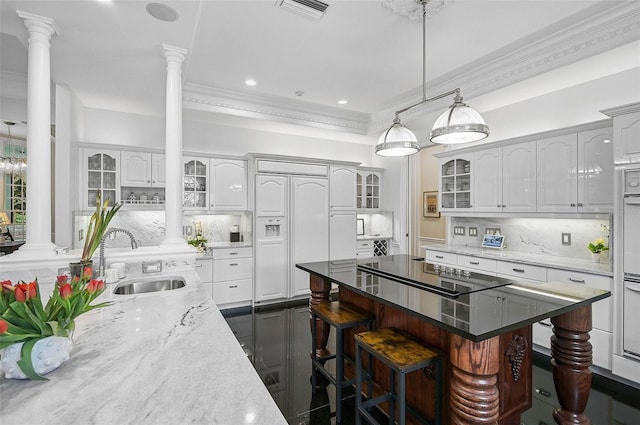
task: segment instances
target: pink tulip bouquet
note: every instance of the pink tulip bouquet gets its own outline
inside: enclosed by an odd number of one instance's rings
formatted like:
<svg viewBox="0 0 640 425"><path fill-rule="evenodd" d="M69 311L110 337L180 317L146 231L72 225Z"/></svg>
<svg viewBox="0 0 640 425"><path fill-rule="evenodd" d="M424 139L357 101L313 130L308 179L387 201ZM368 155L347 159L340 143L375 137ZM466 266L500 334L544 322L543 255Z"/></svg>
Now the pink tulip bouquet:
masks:
<svg viewBox="0 0 640 425"><path fill-rule="evenodd" d="M44 308L40 296L40 292L37 280L27 283L21 281L14 285L8 280L0 282L1 287L0 296L0 350L14 344L23 342L20 359L18 365L24 374L31 379L38 380L46 379L36 373L33 366L31 354L36 341L51 336L55 336L71 338L75 327L75 319L80 315L97 308L108 306L110 302L91 304L105 289L103 280L91 279L92 271L91 267L86 267L81 277L75 277L69 281L68 276L58 276L52 295Z"/></svg>

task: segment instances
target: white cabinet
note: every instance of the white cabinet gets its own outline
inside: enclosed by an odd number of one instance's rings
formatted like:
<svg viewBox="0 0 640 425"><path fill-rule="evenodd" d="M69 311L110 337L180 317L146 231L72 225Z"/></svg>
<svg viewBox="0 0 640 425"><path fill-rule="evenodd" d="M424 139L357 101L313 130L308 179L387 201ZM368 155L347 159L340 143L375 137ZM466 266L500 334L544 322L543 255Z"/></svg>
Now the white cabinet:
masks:
<svg viewBox="0 0 640 425"><path fill-rule="evenodd" d="M356 257L373 257L374 255L374 241L372 240L365 240L361 241L357 241L357 248Z"/></svg>
<svg viewBox="0 0 640 425"><path fill-rule="evenodd" d="M208 204L209 194L208 190L209 184L209 159L201 157L191 157L185 156L183 159L184 168L183 169L183 209L197 210L206 209Z"/></svg>
<svg viewBox="0 0 640 425"><path fill-rule="evenodd" d="M165 187L166 183L166 163L164 154L145 152L121 151L121 186L136 187Z"/></svg>
<svg viewBox="0 0 640 425"><path fill-rule="evenodd" d="M287 216L288 182L288 178L285 176L259 175L256 178L256 216Z"/></svg>
<svg viewBox="0 0 640 425"><path fill-rule="evenodd" d="M497 211L502 211L503 199L503 161L502 148L495 148L477 152L474 155L473 185L474 191L474 210L486 212ZM448 171L448 167L444 170Z"/></svg>
<svg viewBox="0 0 640 425"><path fill-rule="evenodd" d="M330 209L356 209L356 168L352 166L335 165L331 164L329 173L330 189Z"/></svg>
<svg viewBox="0 0 640 425"><path fill-rule="evenodd" d="M471 211L473 206L472 201L472 188L471 184L472 160L472 154L455 157L447 160L441 164L441 209L443 212L452 211Z"/></svg>
<svg viewBox="0 0 640 425"><path fill-rule="evenodd" d="M541 140L537 141L537 212L610 212L613 207L613 147L610 142L612 134L610 127Z"/></svg>
<svg viewBox="0 0 640 425"><path fill-rule="evenodd" d="M381 209L381 172L362 169L358 169L356 177L356 208L371 209Z"/></svg>
<svg viewBox="0 0 640 425"><path fill-rule="evenodd" d="M457 255L453 253L437 251L427 250L425 254L425 258L427 262L438 264L455 265L457 264Z"/></svg>
<svg viewBox="0 0 640 425"><path fill-rule="evenodd" d="M252 247L245 247L241 248L235 248L213 249L213 298L217 305L227 305L249 304L253 296L253 283L252 278L253 268Z"/></svg>
<svg viewBox="0 0 640 425"><path fill-rule="evenodd" d="M329 246L329 260L337 260L355 258L357 249L356 244L356 210L332 210L330 213L329 227L330 225Z"/></svg>
<svg viewBox="0 0 640 425"><path fill-rule="evenodd" d="M82 159L81 176L83 190L80 198L81 202L80 209L95 209L97 191L101 189L102 201L109 199L112 206L115 202L120 201L119 195L120 181L120 151L83 148L80 153Z"/></svg>
<svg viewBox="0 0 640 425"><path fill-rule="evenodd" d="M247 182L245 161L239 160L210 158L210 185L212 192L210 195L210 208L214 210L246 210L247 206Z"/></svg>
<svg viewBox="0 0 640 425"><path fill-rule="evenodd" d="M496 269L498 277L519 278L517 279L533 282L547 282L547 268L543 266L539 266L521 263L502 261L496 261Z"/></svg>
<svg viewBox="0 0 640 425"><path fill-rule="evenodd" d="M206 290L209 296L213 298L213 259L210 257L201 257L196 259L196 271Z"/></svg>
<svg viewBox="0 0 640 425"><path fill-rule="evenodd" d="M640 102L620 108L618 108L614 111L603 111L614 118L614 134L615 156L615 162L620 164L629 163L640 163Z"/></svg>
<svg viewBox="0 0 640 425"><path fill-rule="evenodd" d="M267 239L256 241L256 268L255 301L258 302L283 298L287 297L288 268L287 255L288 243L286 239Z"/></svg>
<svg viewBox="0 0 640 425"><path fill-rule="evenodd" d="M492 259L471 256L458 254L457 257L457 265L464 270L476 270L494 275L496 274L497 268L497 261Z"/></svg>

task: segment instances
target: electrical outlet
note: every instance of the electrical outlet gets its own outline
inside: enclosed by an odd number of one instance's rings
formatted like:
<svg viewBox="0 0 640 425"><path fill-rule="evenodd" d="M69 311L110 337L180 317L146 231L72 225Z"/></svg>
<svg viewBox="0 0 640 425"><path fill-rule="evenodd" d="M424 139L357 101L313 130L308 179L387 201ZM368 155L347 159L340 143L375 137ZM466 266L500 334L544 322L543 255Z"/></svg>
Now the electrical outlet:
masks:
<svg viewBox="0 0 640 425"><path fill-rule="evenodd" d="M187 226L183 226L183 235L191 236L193 230L192 226L188 225Z"/></svg>
<svg viewBox="0 0 640 425"><path fill-rule="evenodd" d="M472 237L477 237L477 227L469 227L469 236Z"/></svg>
<svg viewBox="0 0 640 425"><path fill-rule="evenodd" d="M571 233L562 233L562 245L571 245Z"/></svg>
<svg viewBox="0 0 640 425"><path fill-rule="evenodd" d="M78 240L80 241L84 239L84 230L82 229L80 229L78 233Z"/></svg>
<svg viewBox="0 0 640 425"><path fill-rule="evenodd" d="M485 230L485 234L494 235L500 235L501 233L501 229L499 228L486 228Z"/></svg>
<svg viewBox="0 0 640 425"><path fill-rule="evenodd" d="M465 227L463 226L454 226L454 235L459 235L464 236L465 234Z"/></svg>

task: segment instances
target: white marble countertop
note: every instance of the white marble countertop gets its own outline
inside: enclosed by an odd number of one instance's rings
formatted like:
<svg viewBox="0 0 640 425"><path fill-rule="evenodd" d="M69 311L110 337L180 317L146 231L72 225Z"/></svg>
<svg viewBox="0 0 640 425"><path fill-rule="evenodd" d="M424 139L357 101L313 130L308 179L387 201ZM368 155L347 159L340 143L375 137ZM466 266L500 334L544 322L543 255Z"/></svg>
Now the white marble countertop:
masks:
<svg viewBox="0 0 640 425"><path fill-rule="evenodd" d="M392 236L384 235L358 235L357 238L358 241L363 240L387 240L392 239Z"/></svg>
<svg viewBox="0 0 640 425"><path fill-rule="evenodd" d="M49 381L25 381L0 378L0 424L5 425L60 424L222 424L227 425L246 424L285 425L286 421L214 303L207 295L195 271L172 273L183 276L188 284L183 288L169 291L125 296L111 294L117 284L110 285L100 299L114 301L114 305L88 313L77 318L71 359L47 376ZM52 286L41 283L42 294L50 293Z"/></svg>
<svg viewBox="0 0 640 425"><path fill-rule="evenodd" d="M493 250L480 248L434 243L426 243L421 245L421 249L426 249L444 252L474 256L534 265L584 272L611 277L613 276L612 266L608 263L595 263L589 260L545 255L501 250Z"/></svg>

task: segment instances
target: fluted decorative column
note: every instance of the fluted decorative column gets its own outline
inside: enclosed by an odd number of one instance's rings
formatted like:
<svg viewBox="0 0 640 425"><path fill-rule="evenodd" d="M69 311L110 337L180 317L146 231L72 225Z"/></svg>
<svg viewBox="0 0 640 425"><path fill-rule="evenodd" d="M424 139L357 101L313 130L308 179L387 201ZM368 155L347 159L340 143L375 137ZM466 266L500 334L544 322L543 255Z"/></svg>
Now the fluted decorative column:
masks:
<svg viewBox="0 0 640 425"><path fill-rule="evenodd" d="M182 203L181 195L183 182L182 176L182 86L181 67L188 50L167 45L162 45L167 64L166 105L166 143L165 148L166 160L166 181L165 194L166 198L165 209L165 238L161 245L182 245L187 246L186 241L181 237Z"/></svg>
<svg viewBox="0 0 640 425"><path fill-rule="evenodd" d="M51 117L50 74L50 40L53 34L59 35L60 31L52 19L20 11L16 12L23 21L28 31L28 48L27 147L27 178L28 186L26 203L27 219L26 244L15 254L22 255L53 256L55 246L52 242L52 234L51 230L52 214L51 191L52 187L51 174Z"/></svg>

